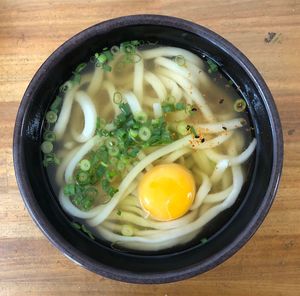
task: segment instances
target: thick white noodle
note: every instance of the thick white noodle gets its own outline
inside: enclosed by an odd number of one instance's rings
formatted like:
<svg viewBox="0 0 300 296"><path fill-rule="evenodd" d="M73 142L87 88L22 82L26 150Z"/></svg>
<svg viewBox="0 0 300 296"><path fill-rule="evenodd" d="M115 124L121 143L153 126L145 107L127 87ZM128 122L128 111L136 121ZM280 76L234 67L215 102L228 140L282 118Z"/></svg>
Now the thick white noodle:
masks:
<svg viewBox="0 0 300 296"><path fill-rule="evenodd" d="M161 102L167 99L167 92L165 87L163 83L160 80L157 75L153 74L152 72L146 71L144 77L145 81L150 84L153 89L160 100Z"/></svg>
<svg viewBox="0 0 300 296"><path fill-rule="evenodd" d="M63 100L63 104L57 121L55 125L53 130L56 136L56 140L61 140L64 134L69 121L74 98L76 92L79 88L90 80L91 76L90 74L85 74L87 75L83 75L81 79L79 84L73 86L71 81L70 80L67 84L68 88L65 95Z"/></svg>
<svg viewBox="0 0 300 296"><path fill-rule="evenodd" d="M204 62L196 55L192 53L191 52L181 48L171 47L158 47L160 48L151 49L142 51L141 54L144 59L151 59L163 56L164 57L173 57L181 55L187 60L201 68L204 68Z"/></svg>
<svg viewBox="0 0 300 296"><path fill-rule="evenodd" d="M220 202L224 200L225 200L232 190L232 185L230 186L224 190L216 193L211 193L207 195L203 202L204 204L207 203L213 203Z"/></svg>
<svg viewBox="0 0 300 296"><path fill-rule="evenodd" d="M113 107L115 115L117 115L121 112L120 111L118 107L117 104L114 103L114 96L116 92L116 89L112 82L105 80L102 85L103 89L105 89L107 91L112 108Z"/></svg>
<svg viewBox="0 0 300 296"><path fill-rule="evenodd" d="M119 186L119 190L115 195L113 199L108 204L104 205L102 210L100 214L92 219L87 221L90 226L95 226L103 222L113 210L119 202L124 193L126 189L133 181L138 175L147 166L153 162L161 157L170 153L174 151L190 145L190 141L192 140L192 136L188 135L166 146L159 149L148 155L135 166L131 170L128 174L122 181ZM219 145L229 139L231 135L229 132L227 135L221 135L198 145L194 149L203 149L212 148Z"/></svg>
<svg viewBox="0 0 300 296"><path fill-rule="evenodd" d="M206 197L211 189L212 185L207 175L201 172L200 173L202 178L202 182L196 194L196 196L193 204L191 208L189 209L193 210L200 207L203 201Z"/></svg>
<svg viewBox="0 0 300 296"><path fill-rule="evenodd" d="M182 97L183 93L181 88L180 88L176 82L170 79L165 76L161 75L157 75L158 77L164 85L170 92L171 96L174 97L176 102L180 101Z"/></svg>
<svg viewBox="0 0 300 296"><path fill-rule="evenodd" d="M157 118L161 117L163 115L162 108L160 103L157 102L152 104L153 108L154 117Z"/></svg>
<svg viewBox="0 0 300 296"><path fill-rule="evenodd" d="M95 66L94 74L93 75L90 83L87 89L87 92L90 97L94 97L99 91L101 87L101 85L103 78L103 70L99 67L97 67Z"/></svg>
<svg viewBox="0 0 300 296"><path fill-rule="evenodd" d="M213 167L211 162L208 158L203 150L199 150L192 153L192 156L196 164L199 168L202 171L206 174L210 176L213 170Z"/></svg>
<svg viewBox="0 0 300 296"><path fill-rule="evenodd" d="M87 154L92 150L95 145L100 144L98 143L102 140L101 139L99 136L95 136L81 146L72 159L69 163L65 171L65 182L68 183L72 182L73 178L73 174L75 169L77 165L84 157Z"/></svg>
<svg viewBox="0 0 300 296"><path fill-rule="evenodd" d="M195 78L200 84L200 89L203 85L205 87L203 88L211 87L215 88L216 87L215 83L213 86L213 83L211 79L204 70L200 68L195 65L194 64L187 61L186 64L186 68L187 68L189 72L193 73L192 74Z"/></svg>
<svg viewBox="0 0 300 296"><path fill-rule="evenodd" d="M228 168L229 164L229 160L227 159L222 159L224 160L219 161L216 165L214 170L210 178L212 184L217 184L222 178L226 169Z"/></svg>
<svg viewBox="0 0 300 296"><path fill-rule="evenodd" d="M208 122L212 122L214 121L214 117L212 112L210 108L206 102L203 96L200 92L190 81L179 75L174 73L171 71L167 69L162 67L158 67L157 70L156 70L158 74L164 75L173 80L179 85L189 94L193 101L198 107L201 111L204 117Z"/></svg>
<svg viewBox="0 0 300 296"><path fill-rule="evenodd" d="M124 94L123 95L129 105L130 108L133 114L136 114L142 112L142 108L137 98L134 93L127 91L129 92L124 92Z"/></svg>
<svg viewBox="0 0 300 296"><path fill-rule="evenodd" d="M175 151L171 153L166 157L161 160L160 163L172 163L174 162L181 157L186 154L191 152L192 150L192 149L187 147L179 150Z"/></svg>
<svg viewBox="0 0 300 296"><path fill-rule="evenodd" d="M235 119L219 122L203 124L198 124L194 126L198 132L199 131L205 133L217 133L224 132L224 130L233 130L239 128L241 128L243 125L244 119L242 118L235 118Z"/></svg>
<svg viewBox="0 0 300 296"><path fill-rule="evenodd" d="M64 176L66 168L69 163L72 159L76 153L80 148L81 147L76 147L67 154L63 159L61 163L58 167L56 171L55 180L58 186L63 186L64 182Z"/></svg>
<svg viewBox="0 0 300 296"><path fill-rule="evenodd" d="M65 132L70 116L75 94L78 89L79 86L73 86L70 88L68 88L64 98L62 107L57 121L55 125L53 130L56 136L56 140L61 140Z"/></svg>
<svg viewBox="0 0 300 296"><path fill-rule="evenodd" d="M142 58L141 60L135 63L134 66L134 70L133 87L133 91L136 96L141 103L143 100L143 94L144 86L143 88L144 76L144 62Z"/></svg>
<svg viewBox="0 0 300 296"><path fill-rule="evenodd" d="M79 133L73 128L71 128L71 133L73 137L76 141L81 143L87 141L95 134L97 115L96 110L94 104L89 96L83 91L78 91L75 95L75 100L79 105L83 113L84 117L84 127L81 133Z"/></svg>
<svg viewBox="0 0 300 296"><path fill-rule="evenodd" d="M197 214L197 212L196 211L192 211L178 219L170 221L165 222L161 222L153 220L150 218L146 219L143 217L129 212L123 211L119 215L117 210L113 210L111 214L108 217L109 220L118 221L126 221L128 222L136 225L142 227L157 229L173 229L187 224L188 223L192 222L195 218Z"/></svg>
<svg viewBox="0 0 300 296"><path fill-rule="evenodd" d="M198 218L192 222L186 225L173 229L169 229L163 237L161 234L144 237L140 237L136 236L129 237L116 235L110 232L111 237L111 241L132 242L141 243L163 243L173 239L181 237L191 233L201 228L215 217L220 213L226 209L232 206L236 200L239 194L242 187L244 181L240 166L232 166L233 178L233 186L232 190L226 199L221 203L217 205L210 208L205 212ZM100 235L104 232L100 231Z"/></svg>
<svg viewBox="0 0 300 296"><path fill-rule="evenodd" d="M83 211L77 208L71 201L69 197L64 195L63 190L61 190L59 194L59 200L60 204L65 211L69 214L75 217L85 219L91 218L98 214L101 210L100 206L97 206L92 209L88 211Z"/></svg>
<svg viewBox="0 0 300 296"><path fill-rule="evenodd" d="M251 156L255 149L257 142L258 141L254 138L247 148L247 149L237 156L233 156L220 154L212 150L209 150L205 151L206 154L209 159L215 162L218 162L222 160L227 159L229 162L229 166L242 164L243 163L248 160L249 157Z"/></svg>
<svg viewBox="0 0 300 296"><path fill-rule="evenodd" d="M159 57L154 60L154 63L160 66L162 66L179 75L189 80L194 84L197 85L198 81L196 78L186 67L178 65L177 63L168 58L160 57Z"/></svg>

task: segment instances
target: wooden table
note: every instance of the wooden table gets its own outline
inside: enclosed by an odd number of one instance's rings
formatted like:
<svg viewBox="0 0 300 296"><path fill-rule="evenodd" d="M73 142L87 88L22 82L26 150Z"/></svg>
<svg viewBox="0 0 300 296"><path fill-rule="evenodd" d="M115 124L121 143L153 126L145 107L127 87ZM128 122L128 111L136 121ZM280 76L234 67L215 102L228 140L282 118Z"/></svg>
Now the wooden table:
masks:
<svg viewBox="0 0 300 296"><path fill-rule="evenodd" d="M0 5L0 295L131 295L190 295L220 296L233 295L245 296L250 295L300 295L300 82L300 0L247 1L175 0L128 1L116 0L85 1L65 0L1 0ZM44 60L63 42L76 33L94 24L113 17L138 13L151 13L172 15L190 20L208 27L225 37L243 51L262 73L275 98L281 117L285 142L285 160L282 180L277 197L269 214L262 226L252 239L237 254L220 266L198 277L172 284L146 286L125 284L100 277L74 264L53 247L34 224L25 208L18 191L14 175L12 155L12 136L16 112L24 91L33 75ZM282 33L278 42L266 43L264 40L268 32Z"/></svg>

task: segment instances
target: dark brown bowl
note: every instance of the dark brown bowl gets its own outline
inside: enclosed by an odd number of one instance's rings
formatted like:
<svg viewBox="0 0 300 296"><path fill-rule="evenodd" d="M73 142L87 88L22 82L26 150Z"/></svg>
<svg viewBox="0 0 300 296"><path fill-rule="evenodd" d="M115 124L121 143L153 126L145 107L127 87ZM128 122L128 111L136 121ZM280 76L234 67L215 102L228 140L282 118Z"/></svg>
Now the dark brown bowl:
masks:
<svg viewBox="0 0 300 296"><path fill-rule="evenodd" d="M20 191L26 206L33 219L50 241L69 258L84 267L103 276L122 281L138 283L160 283L176 281L191 277L211 269L231 256L247 242L262 222L270 208L277 190L282 168L283 156L283 142L280 122L273 98L262 77L248 59L234 46L215 33L199 25L177 18L155 15L136 15L118 18L100 23L81 32L63 44L48 58L35 75L28 87L21 102L15 124L13 149L15 172ZM223 226L212 233L207 243L203 245L197 239L183 248L156 253L143 253L119 252L100 240L93 241L72 227L66 214L62 211L50 185L43 167L40 148L44 114L61 84L66 80L75 66L86 60L99 49L132 39L142 39L185 48L199 55L203 54L216 61L224 73L240 86L241 94L246 98L258 142L251 176L243 189L235 206L222 214Z"/></svg>

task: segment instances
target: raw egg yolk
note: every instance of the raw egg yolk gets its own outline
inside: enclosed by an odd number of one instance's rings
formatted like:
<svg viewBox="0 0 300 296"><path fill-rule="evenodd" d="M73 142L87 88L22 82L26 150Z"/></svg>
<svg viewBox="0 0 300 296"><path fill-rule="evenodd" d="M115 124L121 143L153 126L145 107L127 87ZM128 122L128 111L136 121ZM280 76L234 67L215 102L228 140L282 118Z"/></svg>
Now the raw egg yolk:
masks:
<svg viewBox="0 0 300 296"><path fill-rule="evenodd" d="M195 182L192 173L184 167L178 164L173 163L171 164L166 164L158 165L150 169L142 178L139 184L138 191L139 198L142 208L153 218L160 221L167 221L179 218L187 212L193 203L195 196Z"/></svg>

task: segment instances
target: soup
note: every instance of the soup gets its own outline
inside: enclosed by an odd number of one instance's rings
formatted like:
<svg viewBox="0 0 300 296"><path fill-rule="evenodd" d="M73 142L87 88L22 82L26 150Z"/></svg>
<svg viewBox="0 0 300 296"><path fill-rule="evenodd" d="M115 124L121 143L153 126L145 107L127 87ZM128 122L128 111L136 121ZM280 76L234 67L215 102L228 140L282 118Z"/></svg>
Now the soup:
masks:
<svg viewBox="0 0 300 296"><path fill-rule="evenodd" d="M216 217L235 203L247 178L248 160L255 150L256 140L252 135L246 104L233 85L219 70L217 65L211 60L180 48L154 45L135 40L123 43L95 54L88 63L82 63L76 68L68 81L63 84L45 116L45 126L41 148L49 178L57 194L60 205L71 218L73 226L91 237L101 238L116 246L133 250L154 251L175 247L191 241ZM202 244L208 239L203 237Z"/></svg>

